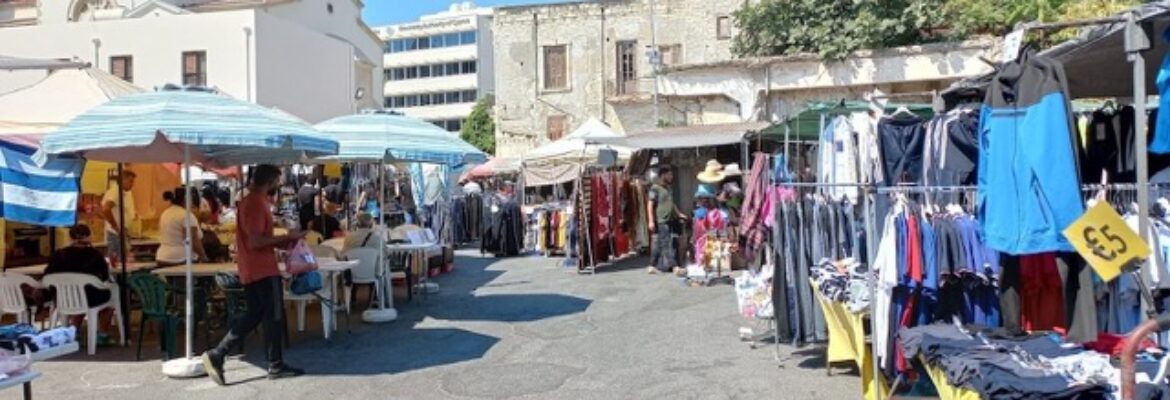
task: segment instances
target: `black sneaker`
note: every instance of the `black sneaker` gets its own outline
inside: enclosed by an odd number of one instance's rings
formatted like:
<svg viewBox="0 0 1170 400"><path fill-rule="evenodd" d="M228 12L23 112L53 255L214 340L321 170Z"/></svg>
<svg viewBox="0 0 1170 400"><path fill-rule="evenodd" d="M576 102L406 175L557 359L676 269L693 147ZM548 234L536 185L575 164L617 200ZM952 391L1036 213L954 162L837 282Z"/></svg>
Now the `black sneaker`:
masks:
<svg viewBox="0 0 1170 400"><path fill-rule="evenodd" d="M293 377L299 376L304 374L305 371L282 363L268 367L268 372L267 377L272 380Z"/></svg>
<svg viewBox="0 0 1170 400"><path fill-rule="evenodd" d="M224 357L221 355L217 355L210 351L209 351L202 354L202 363L208 376L216 383L221 386L225 386L226 384L223 375L223 371Z"/></svg>

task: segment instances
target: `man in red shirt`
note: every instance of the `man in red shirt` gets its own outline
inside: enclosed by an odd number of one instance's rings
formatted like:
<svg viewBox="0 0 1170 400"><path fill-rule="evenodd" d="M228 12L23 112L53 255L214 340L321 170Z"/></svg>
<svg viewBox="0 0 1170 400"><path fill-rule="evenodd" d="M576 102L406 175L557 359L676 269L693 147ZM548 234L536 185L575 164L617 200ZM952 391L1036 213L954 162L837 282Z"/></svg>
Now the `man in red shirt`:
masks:
<svg viewBox="0 0 1170 400"><path fill-rule="evenodd" d="M303 371L289 366L282 361L282 336L284 332L283 287L275 250L304 237L304 232L293 232L287 235L274 236L273 210L270 197L280 186L281 171L273 165L260 165L255 168L247 195L239 201L236 238L237 257L240 279L243 284L247 311L244 316L236 320L218 346L204 353L202 359L206 372L218 385L224 385L223 368L225 356L262 322L264 323L264 334L268 360L268 379L275 379L300 375Z"/></svg>

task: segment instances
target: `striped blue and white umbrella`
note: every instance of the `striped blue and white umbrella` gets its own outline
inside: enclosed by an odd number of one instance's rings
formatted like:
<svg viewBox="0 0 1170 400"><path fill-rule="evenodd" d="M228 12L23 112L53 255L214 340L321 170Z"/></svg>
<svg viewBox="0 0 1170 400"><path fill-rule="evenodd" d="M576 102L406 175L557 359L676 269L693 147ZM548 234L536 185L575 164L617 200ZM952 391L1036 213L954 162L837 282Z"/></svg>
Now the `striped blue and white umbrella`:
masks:
<svg viewBox="0 0 1170 400"><path fill-rule="evenodd" d="M243 101L204 89L180 88L169 86L158 91L122 96L84 112L44 138L42 142L41 155L76 154L87 159L129 163L184 162L184 146L190 146L191 161L217 166L263 163L299 162L303 159L336 154L338 149L337 141L316 131L306 123L284 112Z"/></svg>
<svg viewBox="0 0 1170 400"><path fill-rule="evenodd" d="M386 111L369 111L364 113L337 117L315 125L318 130L338 140L340 147L338 155L324 158L340 161L393 161L444 164L454 168L466 164L486 163L487 155L456 135L425 121Z"/></svg>

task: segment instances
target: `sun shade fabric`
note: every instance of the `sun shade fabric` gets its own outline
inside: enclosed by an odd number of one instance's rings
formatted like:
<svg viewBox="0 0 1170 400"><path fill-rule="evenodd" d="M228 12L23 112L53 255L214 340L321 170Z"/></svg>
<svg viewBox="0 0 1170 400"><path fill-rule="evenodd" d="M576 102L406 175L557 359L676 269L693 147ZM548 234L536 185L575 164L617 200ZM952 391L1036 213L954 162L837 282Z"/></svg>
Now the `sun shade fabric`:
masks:
<svg viewBox="0 0 1170 400"><path fill-rule="evenodd" d="M46 70L72 68L86 68L89 64L84 62L58 59L42 59L24 58L0 55L0 70Z"/></svg>
<svg viewBox="0 0 1170 400"><path fill-rule="evenodd" d="M57 158L39 167L31 158L33 149L0 138L0 218L29 224L47 226L69 226L75 224L80 186L80 177L84 161L76 158Z"/></svg>
<svg viewBox="0 0 1170 400"><path fill-rule="evenodd" d="M78 154L88 159L119 162L158 163L183 161L183 145L189 145L193 162L221 166L261 163L283 163L300 161L308 158L337 154L337 142L289 114L208 91L166 89L159 91L122 96L87 111L44 138L39 159L48 154Z"/></svg>
<svg viewBox="0 0 1170 400"><path fill-rule="evenodd" d="M630 148L641 149L661 149L696 148L737 144L741 142L747 133L759 131L770 126L765 122L749 122L743 123L699 125L665 128L657 130L632 134L628 136L616 138L600 138L596 142L623 145Z"/></svg>
<svg viewBox="0 0 1170 400"><path fill-rule="evenodd" d="M144 90L98 69L88 68L86 69L66 69L54 71L35 83L0 95L0 135L15 134L46 134L58 128L77 116L112 99L126 95L145 92Z"/></svg>
<svg viewBox="0 0 1170 400"><path fill-rule="evenodd" d="M596 162L599 150L606 148L616 150L620 159L628 159L631 152L630 148L620 145L601 143L601 140L624 137L602 122L594 118L590 118L570 134L556 141L544 145L524 154L523 161L525 168L536 164L557 163L591 163Z"/></svg>
<svg viewBox="0 0 1170 400"><path fill-rule="evenodd" d="M318 130L337 140L340 145L338 154L324 159L339 161L396 161L441 164L457 167L467 164L480 164L487 161L487 155L454 134L422 120L385 112L371 112L334 118L316 125Z"/></svg>

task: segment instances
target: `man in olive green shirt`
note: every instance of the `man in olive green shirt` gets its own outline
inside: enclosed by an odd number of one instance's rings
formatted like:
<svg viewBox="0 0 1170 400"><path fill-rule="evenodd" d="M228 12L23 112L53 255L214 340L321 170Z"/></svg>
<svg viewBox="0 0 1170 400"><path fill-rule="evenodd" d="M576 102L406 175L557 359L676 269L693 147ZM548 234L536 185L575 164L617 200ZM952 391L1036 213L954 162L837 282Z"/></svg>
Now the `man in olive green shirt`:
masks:
<svg viewBox="0 0 1170 400"><path fill-rule="evenodd" d="M673 173L669 166L661 165L658 169L658 180L650 187L647 198L646 212L650 217L648 226L653 238L651 249L651 265L648 269L649 273L663 272L668 273L677 267L675 251L674 235L678 233L677 218L685 218L684 214L679 211L674 203L670 187L673 183Z"/></svg>

